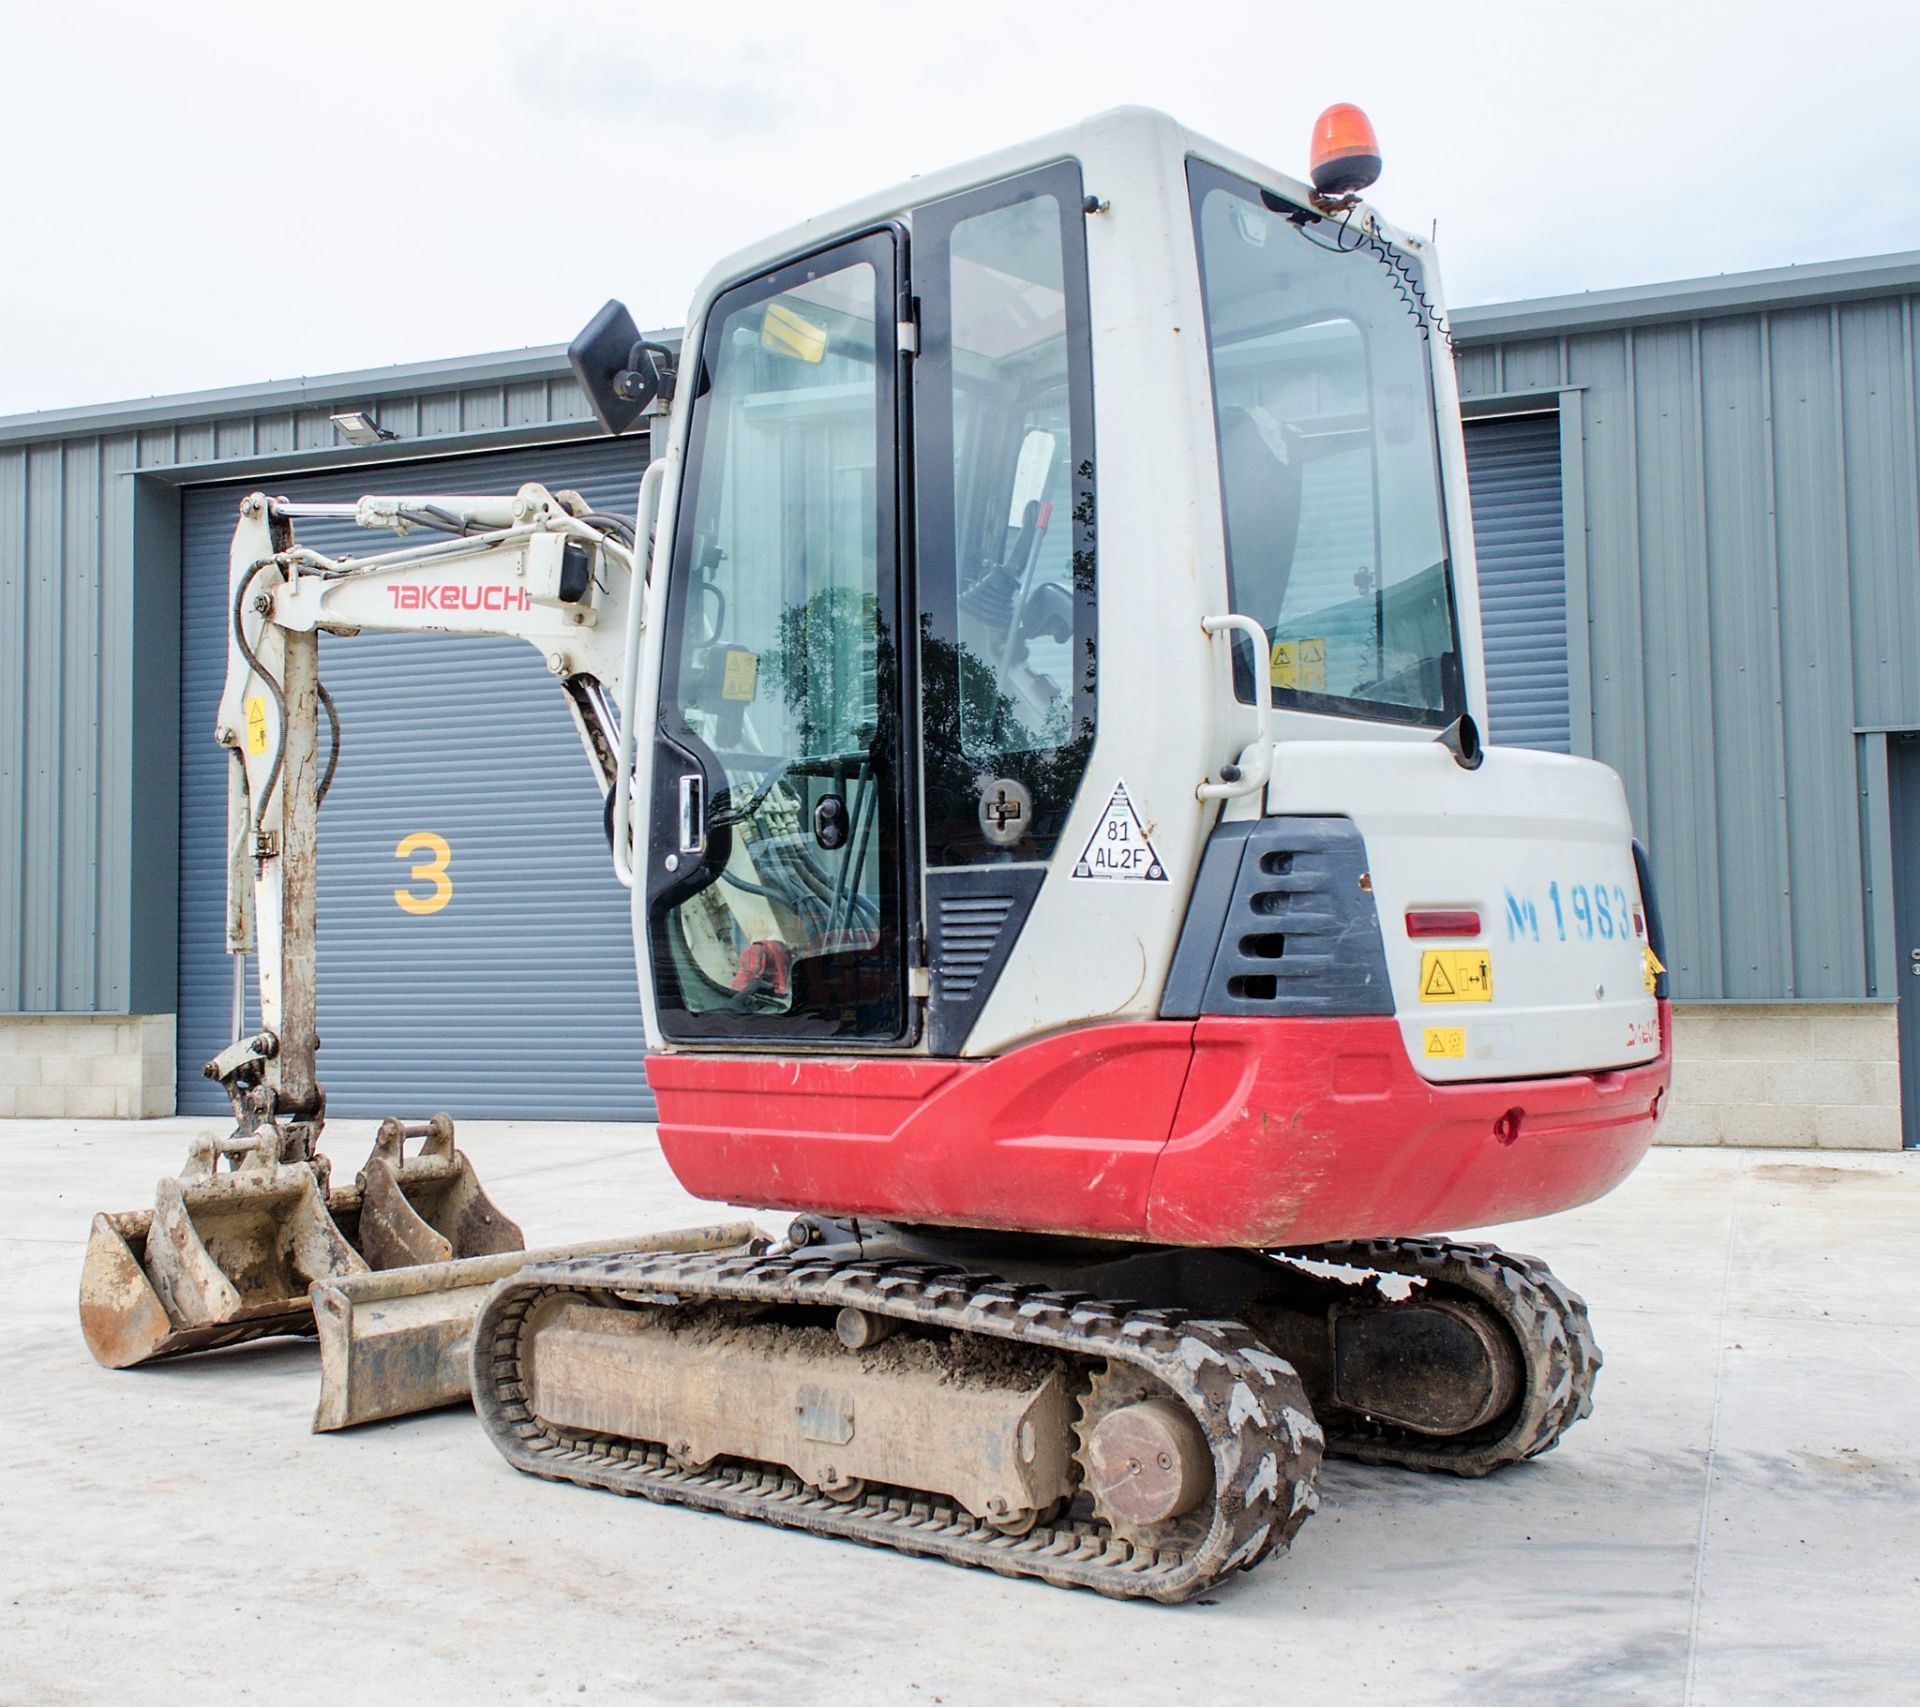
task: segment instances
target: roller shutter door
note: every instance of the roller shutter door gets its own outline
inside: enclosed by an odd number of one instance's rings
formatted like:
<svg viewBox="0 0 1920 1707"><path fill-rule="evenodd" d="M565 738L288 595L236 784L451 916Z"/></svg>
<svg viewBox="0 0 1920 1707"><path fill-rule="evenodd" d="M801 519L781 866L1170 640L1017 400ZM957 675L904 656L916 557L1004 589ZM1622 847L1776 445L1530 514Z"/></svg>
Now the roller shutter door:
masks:
<svg viewBox="0 0 1920 1707"><path fill-rule="evenodd" d="M422 1117L441 1108L463 1117L653 1118L626 893L612 875L602 824L602 801L563 699L535 650L516 640L369 635L321 638L321 671L343 717L343 761L320 818L319 1067L332 1115ZM230 1039L231 963L223 948L225 757L211 736L226 660L227 554L238 501L255 483L190 490L184 497L178 1108L184 1113L224 1113L226 1100L200 1069ZM648 448L642 435L271 480L275 494L333 502L376 491L428 494L510 492L528 480L580 491L594 508L632 515ZM435 884L409 878L419 853L396 858L396 845L418 831L445 839L451 895L429 915L402 910L395 890L432 897ZM329 553L371 554L395 538L329 519L299 522L299 540ZM351 1169L360 1159L336 1148L336 1162Z"/></svg>
<svg viewBox="0 0 1920 1707"><path fill-rule="evenodd" d="M1480 590L1492 742L1561 752L1570 750L1564 527L1558 414L1548 413L1469 423L1465 434Z"/></svg>

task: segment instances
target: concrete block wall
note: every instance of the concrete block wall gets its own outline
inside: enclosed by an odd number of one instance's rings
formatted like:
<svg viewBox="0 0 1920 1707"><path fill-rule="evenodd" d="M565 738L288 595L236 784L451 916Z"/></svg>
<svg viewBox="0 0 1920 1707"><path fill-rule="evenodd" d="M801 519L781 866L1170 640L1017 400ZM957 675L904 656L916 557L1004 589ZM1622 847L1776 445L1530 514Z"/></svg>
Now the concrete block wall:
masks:
<svg viewBox="0 0 1920 1707"><path fill-rule="evenodd" d="M173 1114L175 1089L175 1020L172 1014L153 1015L0 1015L0 1118L152 1118Z"/></svg>
<svg viewBox="0 0 1920 1707"><path fill-rule="evenodd" d="M1661 1144L1897 1150L1902 1146L1897 1008L1892 1004L1704 1004L1674 1008L1674 1073L1670 1103L1658 1133Z"/></svg>
<svg viewBox="0 0 1920 1707"><path fill-rule="evenodd" d="M1896 1008L1892 1004L1682 1004L1675 1009L1675 1063L1672 1096L1658 1136L1662 1144L1898 1150L1902 1142ZM153 1118L174 1113L175 1023L172 1014L134 1016L0 1016L0 1118Z"/></svg>

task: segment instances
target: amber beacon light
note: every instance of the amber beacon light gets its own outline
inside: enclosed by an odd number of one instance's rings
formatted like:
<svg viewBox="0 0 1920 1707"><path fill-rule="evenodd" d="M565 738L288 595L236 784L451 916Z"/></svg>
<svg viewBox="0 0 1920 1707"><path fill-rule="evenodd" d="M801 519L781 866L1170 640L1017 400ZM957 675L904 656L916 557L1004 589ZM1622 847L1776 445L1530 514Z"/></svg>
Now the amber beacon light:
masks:
<svg viewBox="0 0 1920 1707"><path fill-rule="evenodd" d="M1372 124L1359 106L1341 102L1325 109L1314 123L1310 158L1311 176L1315 188L1321 195L1340 196L1362 192L1379 178L1383 164Z"/></svg>

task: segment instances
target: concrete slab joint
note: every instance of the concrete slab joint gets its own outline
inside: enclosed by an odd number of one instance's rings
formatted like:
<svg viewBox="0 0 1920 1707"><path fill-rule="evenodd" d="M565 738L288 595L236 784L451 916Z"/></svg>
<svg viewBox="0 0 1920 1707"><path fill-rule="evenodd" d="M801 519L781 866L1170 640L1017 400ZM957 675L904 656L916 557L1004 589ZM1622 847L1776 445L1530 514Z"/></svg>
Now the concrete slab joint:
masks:
<svg viewBox="0 0 1920 1707"><path fill-rule="evenodd" d="M1893 1004L1800 1004L1701 1004L1675 1007L1673 1096L1659 1135L1663 1144L1898 1151L1902 1144L1897 1010Z"/></svg>
<svg viewBox="0 0 1920 1707"><path fill-rule="evenodd" d="M174 1111L175 1071L175 1017L170 1014L124 1015L15 1015L0 1016L0 1118L72 1118L143 1119L170 1116Z"/></svg>

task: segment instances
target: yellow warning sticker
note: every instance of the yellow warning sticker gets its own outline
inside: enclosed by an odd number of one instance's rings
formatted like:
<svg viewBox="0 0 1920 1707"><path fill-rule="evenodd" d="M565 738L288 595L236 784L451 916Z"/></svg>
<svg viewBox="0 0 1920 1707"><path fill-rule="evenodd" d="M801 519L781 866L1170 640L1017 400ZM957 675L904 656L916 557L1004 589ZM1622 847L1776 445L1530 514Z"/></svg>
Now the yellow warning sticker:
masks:
<svg viewBox="0 0 1920 1707"><path fill-rule="evenodd" d="M778 300L767 305L762 318L762 346L774 353L811 364L820 364L827 353L829 338L827 328L812 323Z"/></svg>
<svg viewBox="0 0 1920 1707"><path fill-rule="evenodd" d="M1420 998L1423 1003L1490 1002L1493 996L1490 956L1486 951L1477 949L1459 950L1437 949L1425 951L1422 957L1420 981Z"/></svg>
<svg viewBox="0 0 1920 1707"><path fill-rule="evenodd" d="M1325 641L1321 638L1308 638L1295 641L1274 642L1270 657L1270 679L1273 686L1310 691L1324 691L1326 686Z"/></svg>
<svg viewBox="0 0 1920 1707"><path fill-rule="evenodd" d="M757 655L751 651L735 648L726 651L722 681L722 695L725 700L737 702L751 702L755 695L757 683Z"/></svg>
<svg viewBox="0 0 1920 1707"><path fill-rule="evenodd" d="M1649 945L1642 943L1643 965L1643 979L1645 994L1656 994L1658 977L1665 972L1666 968Z"/></svg>
<svg viewBox="0 0 1920 1707"><path fill-rule="evenodd" d="M1464 1059L1466 1055L1466 1030L1462 1027L1429 1027L1424 1030L1424 1056L1429 1059Z"/></svg>
<svg viewBox="0 0 1920 1707"><path fill-rule="evenodd" d="M264 755L268 749L267 704L264 695L246 698L245 705L247 732L247 750L251 755Z"/></svg>

